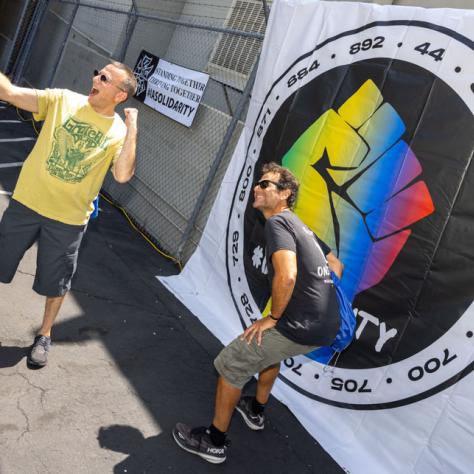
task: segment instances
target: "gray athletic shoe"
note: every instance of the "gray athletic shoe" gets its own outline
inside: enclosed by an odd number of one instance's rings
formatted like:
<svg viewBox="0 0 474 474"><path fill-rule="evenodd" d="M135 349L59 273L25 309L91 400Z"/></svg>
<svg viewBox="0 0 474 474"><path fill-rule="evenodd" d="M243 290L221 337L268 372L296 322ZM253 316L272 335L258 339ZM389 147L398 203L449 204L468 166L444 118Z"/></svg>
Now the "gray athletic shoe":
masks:
<svg viewBox="0 0 474 474"><path fill-rule="evenodd" d="M226 454L228 443L221 447L214 445L211 440L209 429L205 427L192 428L182 423L177 423L172 432L174 439L179 446L183 449L202 458L211 463L218 464L223 463L226 459Z"/></svg>
<svg viewBox="0 0 474 474"><path fill-rule="evenodd" d="M32 365L42 367L47 364L48 354L51 344L51 338L46 336L39 335L35 337L33 345L28 356L27 362Z"/></svg>
<svg viewBox="0 0 474 474"><path fill-rule="evenodd" d="M253 397L246 396L241 398L237 404L236 409L241 415L244 421L250 429L257 431L264 429L264 425L265 419L264 414L257 414L253 413L252 408L252 403Z"/></svg>

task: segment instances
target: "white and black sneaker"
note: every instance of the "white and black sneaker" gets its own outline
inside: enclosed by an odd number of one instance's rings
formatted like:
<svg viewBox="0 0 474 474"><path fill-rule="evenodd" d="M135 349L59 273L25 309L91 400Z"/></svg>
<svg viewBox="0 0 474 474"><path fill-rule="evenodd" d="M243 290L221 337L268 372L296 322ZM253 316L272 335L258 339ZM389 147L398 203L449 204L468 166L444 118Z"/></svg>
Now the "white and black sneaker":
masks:
<svg viewBox="0 0 474 474"><path fill-rule="evenodd" d="M172 432L175 441L181 448L191 453L199 456L211 463L218 464L223 463L226 459L227 446L230 444L227 440L224 446L217 446L212 442L209 429L205 427L192 428L182 423L177 423Z"/></svg>
<svg viewBox="0 0 474 474"><path fill-rule="evenodd" d="M252 405L253 397L246 396L241 398L237 404L236 409L241 415L243 419L249 428L256 431L264 430L264 425L265 419L264 414L255 414L252 410Z"/></svg>

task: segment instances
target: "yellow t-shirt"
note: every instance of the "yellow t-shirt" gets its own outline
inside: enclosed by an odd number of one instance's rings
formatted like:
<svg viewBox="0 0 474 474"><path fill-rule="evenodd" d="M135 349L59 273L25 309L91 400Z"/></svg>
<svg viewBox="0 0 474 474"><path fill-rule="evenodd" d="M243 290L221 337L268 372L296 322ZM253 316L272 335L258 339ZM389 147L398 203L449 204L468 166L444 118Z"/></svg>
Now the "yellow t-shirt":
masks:
<svg viewBox="0 0 474 474"><path fill-rule="evenodd" d="M33 149L23 165L13 196L18 201L41 215L67 224L80 225L87 223L90 214L93 210L92 202L99 192L107 171L120 153L126 132L126 127L123 121L116 113L114 117L106 117L95 112L88 102L87 97L68 90L56 89L47 89L38 93L39 110L34 116L36 120L44 120L43 128Z"/></svg>

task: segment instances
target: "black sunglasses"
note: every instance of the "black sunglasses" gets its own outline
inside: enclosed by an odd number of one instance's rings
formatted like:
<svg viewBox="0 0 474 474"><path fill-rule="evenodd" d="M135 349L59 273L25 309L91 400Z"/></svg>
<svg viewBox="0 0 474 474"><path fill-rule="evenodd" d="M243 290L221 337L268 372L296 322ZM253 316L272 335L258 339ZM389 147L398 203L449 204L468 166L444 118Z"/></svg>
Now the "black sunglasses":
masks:
<svg viewBox="0 0 474 474"><path fill-rule="evenodd" d="M96 69L93 71L93 75L94 77L99 76L100 81L106 83L110 84L116 87L120 90L124 92L126 92L125 90L112 82L110 78L107 77L107 76Z"/></svg>
<svg viewBox="0 0 474 474"><path fill-rule="evenodd" d="M269 187L270 184L272 184L276 186L276 187L281 190L286 188L285 187L279 183L269 180L266 179L256 182L255 186L259 186L261 189L265 189Z"/></svg>

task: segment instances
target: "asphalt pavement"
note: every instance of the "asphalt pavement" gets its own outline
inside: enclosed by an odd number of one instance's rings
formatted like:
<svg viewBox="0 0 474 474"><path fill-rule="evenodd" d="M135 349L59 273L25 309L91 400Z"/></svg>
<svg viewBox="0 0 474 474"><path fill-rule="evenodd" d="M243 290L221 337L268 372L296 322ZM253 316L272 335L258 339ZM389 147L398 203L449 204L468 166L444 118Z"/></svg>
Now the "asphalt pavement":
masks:
<svg viewBox="0 0 474 474"><path fill-rule="evenodd" d="M0 474L165 473L201 473L218 472L235 474L270 473L317 473L330 474L344 472L305 430L285 406L272 398L267 408L267 423L264 432L251 432L236 413L229 431L231 442L226 463L216 466L181 450L172 439L171 429L178 420L194 426L209 423L212 417L215 384L218 377L211 363L223 345L159 283L155 275L170 275L179 272L174 264L160 255L133 230L119 211L102 199L98 219L90 222L81 249L78 268L72 289L66 297L53 332L53 344L48 365L38 371L27 368L26 355L42 318L44 299L31 290L36 269L36 245L27 252L12 283L0 286ZM23 160L35 141L19 139L36 136L30 124L16 122L16 111L0 103L0 216L6 209ZM253 381L246 390L252 391Z"/></svg>

